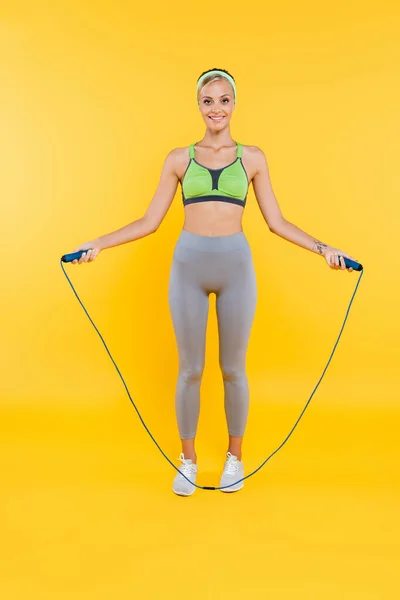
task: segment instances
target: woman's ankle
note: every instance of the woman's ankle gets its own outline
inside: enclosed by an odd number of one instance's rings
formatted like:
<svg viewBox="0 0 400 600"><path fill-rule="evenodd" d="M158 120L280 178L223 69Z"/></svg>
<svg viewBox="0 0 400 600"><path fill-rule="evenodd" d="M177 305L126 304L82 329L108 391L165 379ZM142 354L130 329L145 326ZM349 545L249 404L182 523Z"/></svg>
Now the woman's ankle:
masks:
<svg viewBox="0 0 400 600"><path fill-rule="evenodd" d="M243 437L235 436L229 436L228 452L237 457L237 458L240 462L242 459L242 447Z"/></svg>
<svg viewBox="0 0 400 600"><path fill-rule="evenodd" d="M185 459L191 459L193 464L197 464L197 457L196 452L194 446L194 438L187 440L181 440L182 448L182 452L184 456Z"/></svg>
<svg viewBox="0 0 400 600"><path fill-rule="evenodd" d="M193 464L197 464L197 455L192 453L183 453L184 455L184 459L191 459Z"/></svg>

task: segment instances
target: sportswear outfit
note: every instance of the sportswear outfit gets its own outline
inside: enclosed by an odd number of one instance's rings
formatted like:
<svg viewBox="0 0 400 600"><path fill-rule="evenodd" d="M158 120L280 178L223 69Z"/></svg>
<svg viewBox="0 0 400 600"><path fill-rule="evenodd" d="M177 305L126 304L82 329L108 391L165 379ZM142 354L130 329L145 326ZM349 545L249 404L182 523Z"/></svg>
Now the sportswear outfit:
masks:
<svg viewBox="0 0 400 600"><path fill-rule="evenodd" d="M200 406L200 386L205 363L205 345L210 293L215 293L219 340L219 359L224 385L224 404L229 436L243 436L247 422L249 403L249 392L246 371L246 353L257 302L257 287L251 249L243 231L225 236L203 236L182 230L175 246L170 274L168 294L169 304L179 354L179 369L175 400L177 422L181 439L190 439L196 436ZM190 159L182 181L182 198L184 206L197 202L220 201L245 206L249 183L242 161L242 145L238 143L236 160L220 169L210 169L197 162L193 143L189 148ZM197 470L184 461L182 468L195 477ZM195 488L177 473L176 481L180 477L189 487ZM235 461L236 457L231 458L228 453L225 473L228 461ZM186 461L182 454L180 460ZM235 491L227 487L227 491Z"/></svg>

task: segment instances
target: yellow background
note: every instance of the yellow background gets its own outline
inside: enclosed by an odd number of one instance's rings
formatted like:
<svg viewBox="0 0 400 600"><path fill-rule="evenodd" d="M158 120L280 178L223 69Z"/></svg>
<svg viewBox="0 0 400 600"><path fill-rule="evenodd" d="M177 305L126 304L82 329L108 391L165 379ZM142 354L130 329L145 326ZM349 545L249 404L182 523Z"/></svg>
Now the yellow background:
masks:
<svg viewBox="0 0 400 600"><path fill-rule="evenodd" d="M398 316L399 128L400 9L397 2L264 2L190 3L82 2L61 0L57 2L2 2L0 11L2 272L1 351L1 596L6 599L250 598L361 599L398 599L399 529L399 320ZM235 495L199 490L187 500L170 491L175 472L148 438L96 333L73 294L60 268L59 257L78 245L141 217L153 195L166 153L201 138L205 129L195 102L195 83L201 72L214 67L228 69L236 78L238 99L231 130L234 140L262 147L268 159L273 186L284 216L307 232L357 257L366 269L339 347L325 378L290 441ZM330 356L358 275L331 271L319 257L270 234L250 190L243 226L253 251L260 295L248 353L251 407L244 447L245 472L253 470L287 437ZM184 219L179 187L172 206L157 234L103 253L93 264L65 268L119 366L142 415L166 453L175 461L180 451L174 408L177 354L166 296L173 250ZM215 305L212 295L197 447L200 485L218 485L226 444Z"/></svg>

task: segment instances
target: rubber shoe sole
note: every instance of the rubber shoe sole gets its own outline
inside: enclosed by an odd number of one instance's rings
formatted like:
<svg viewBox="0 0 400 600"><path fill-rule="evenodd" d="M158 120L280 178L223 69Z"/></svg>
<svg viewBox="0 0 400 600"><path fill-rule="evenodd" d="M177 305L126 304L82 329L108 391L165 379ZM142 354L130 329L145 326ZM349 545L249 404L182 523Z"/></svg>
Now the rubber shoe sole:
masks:
<svg viewBox="0 0 400 600"><path fill-rule="evenodd" d="M196 488L194 486L193 489L191 492L187 493L180 491L176 491L173 487L172 490L176 495L177 495L185 497L190 496L193 494Z"/></svg>
<svg viewBox="0 0 400 600"><path fill-rule="evenodd" d="M233 485L229 487L222 489L220 489L221 492L228 493L232 493L238 491L240 491L244 486L244 481L243 481L238 484L236 485L238 486ZM225 485L227 485L226 483Z"/></svg>

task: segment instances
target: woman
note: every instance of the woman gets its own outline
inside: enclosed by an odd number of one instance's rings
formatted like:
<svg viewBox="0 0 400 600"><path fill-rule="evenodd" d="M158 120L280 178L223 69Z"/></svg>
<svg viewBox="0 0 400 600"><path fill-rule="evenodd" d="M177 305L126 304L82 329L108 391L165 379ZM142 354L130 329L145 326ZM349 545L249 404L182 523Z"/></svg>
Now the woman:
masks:
<svg viewBox="0 0 400 600"><path fill-rule="evenodd" d="M242 457L242 443L248 414L249 394L245 363L248 343L256 306L257 290L251 250L242 228L241 222L250 182L262 214L270 230L285 239L322 256L331 269L346 269L343 257L351 256L312 237L285 219L272 190L266 157L258 146L243 146L232 139L230 125L236 101L236 85L233 77L223 69L211 69L200 76L197 82L197 103L206 128L203 140L187 147L174 149L167 155L156 192L144 216L120 229L79 246L73 251L88 250L76 263L92 262L101 250L136 240L157 231L171 204L180 181L185 215L184 225L174 250L169 283L169 303L179 355L179 373L176 390L176 414L182 447L180 471L195 484L197 472L195 441L200 405L200 388L205 358L206 327L210 293L215 293L219 336L219 361L223 377L225 410L229 437L228 451L220 483L220 487L230 485L223 491L232 492L242 489L244 481L234 484L244 477ZM173 492L188 497L197 488L178 472L173 483Z"/></svg>

